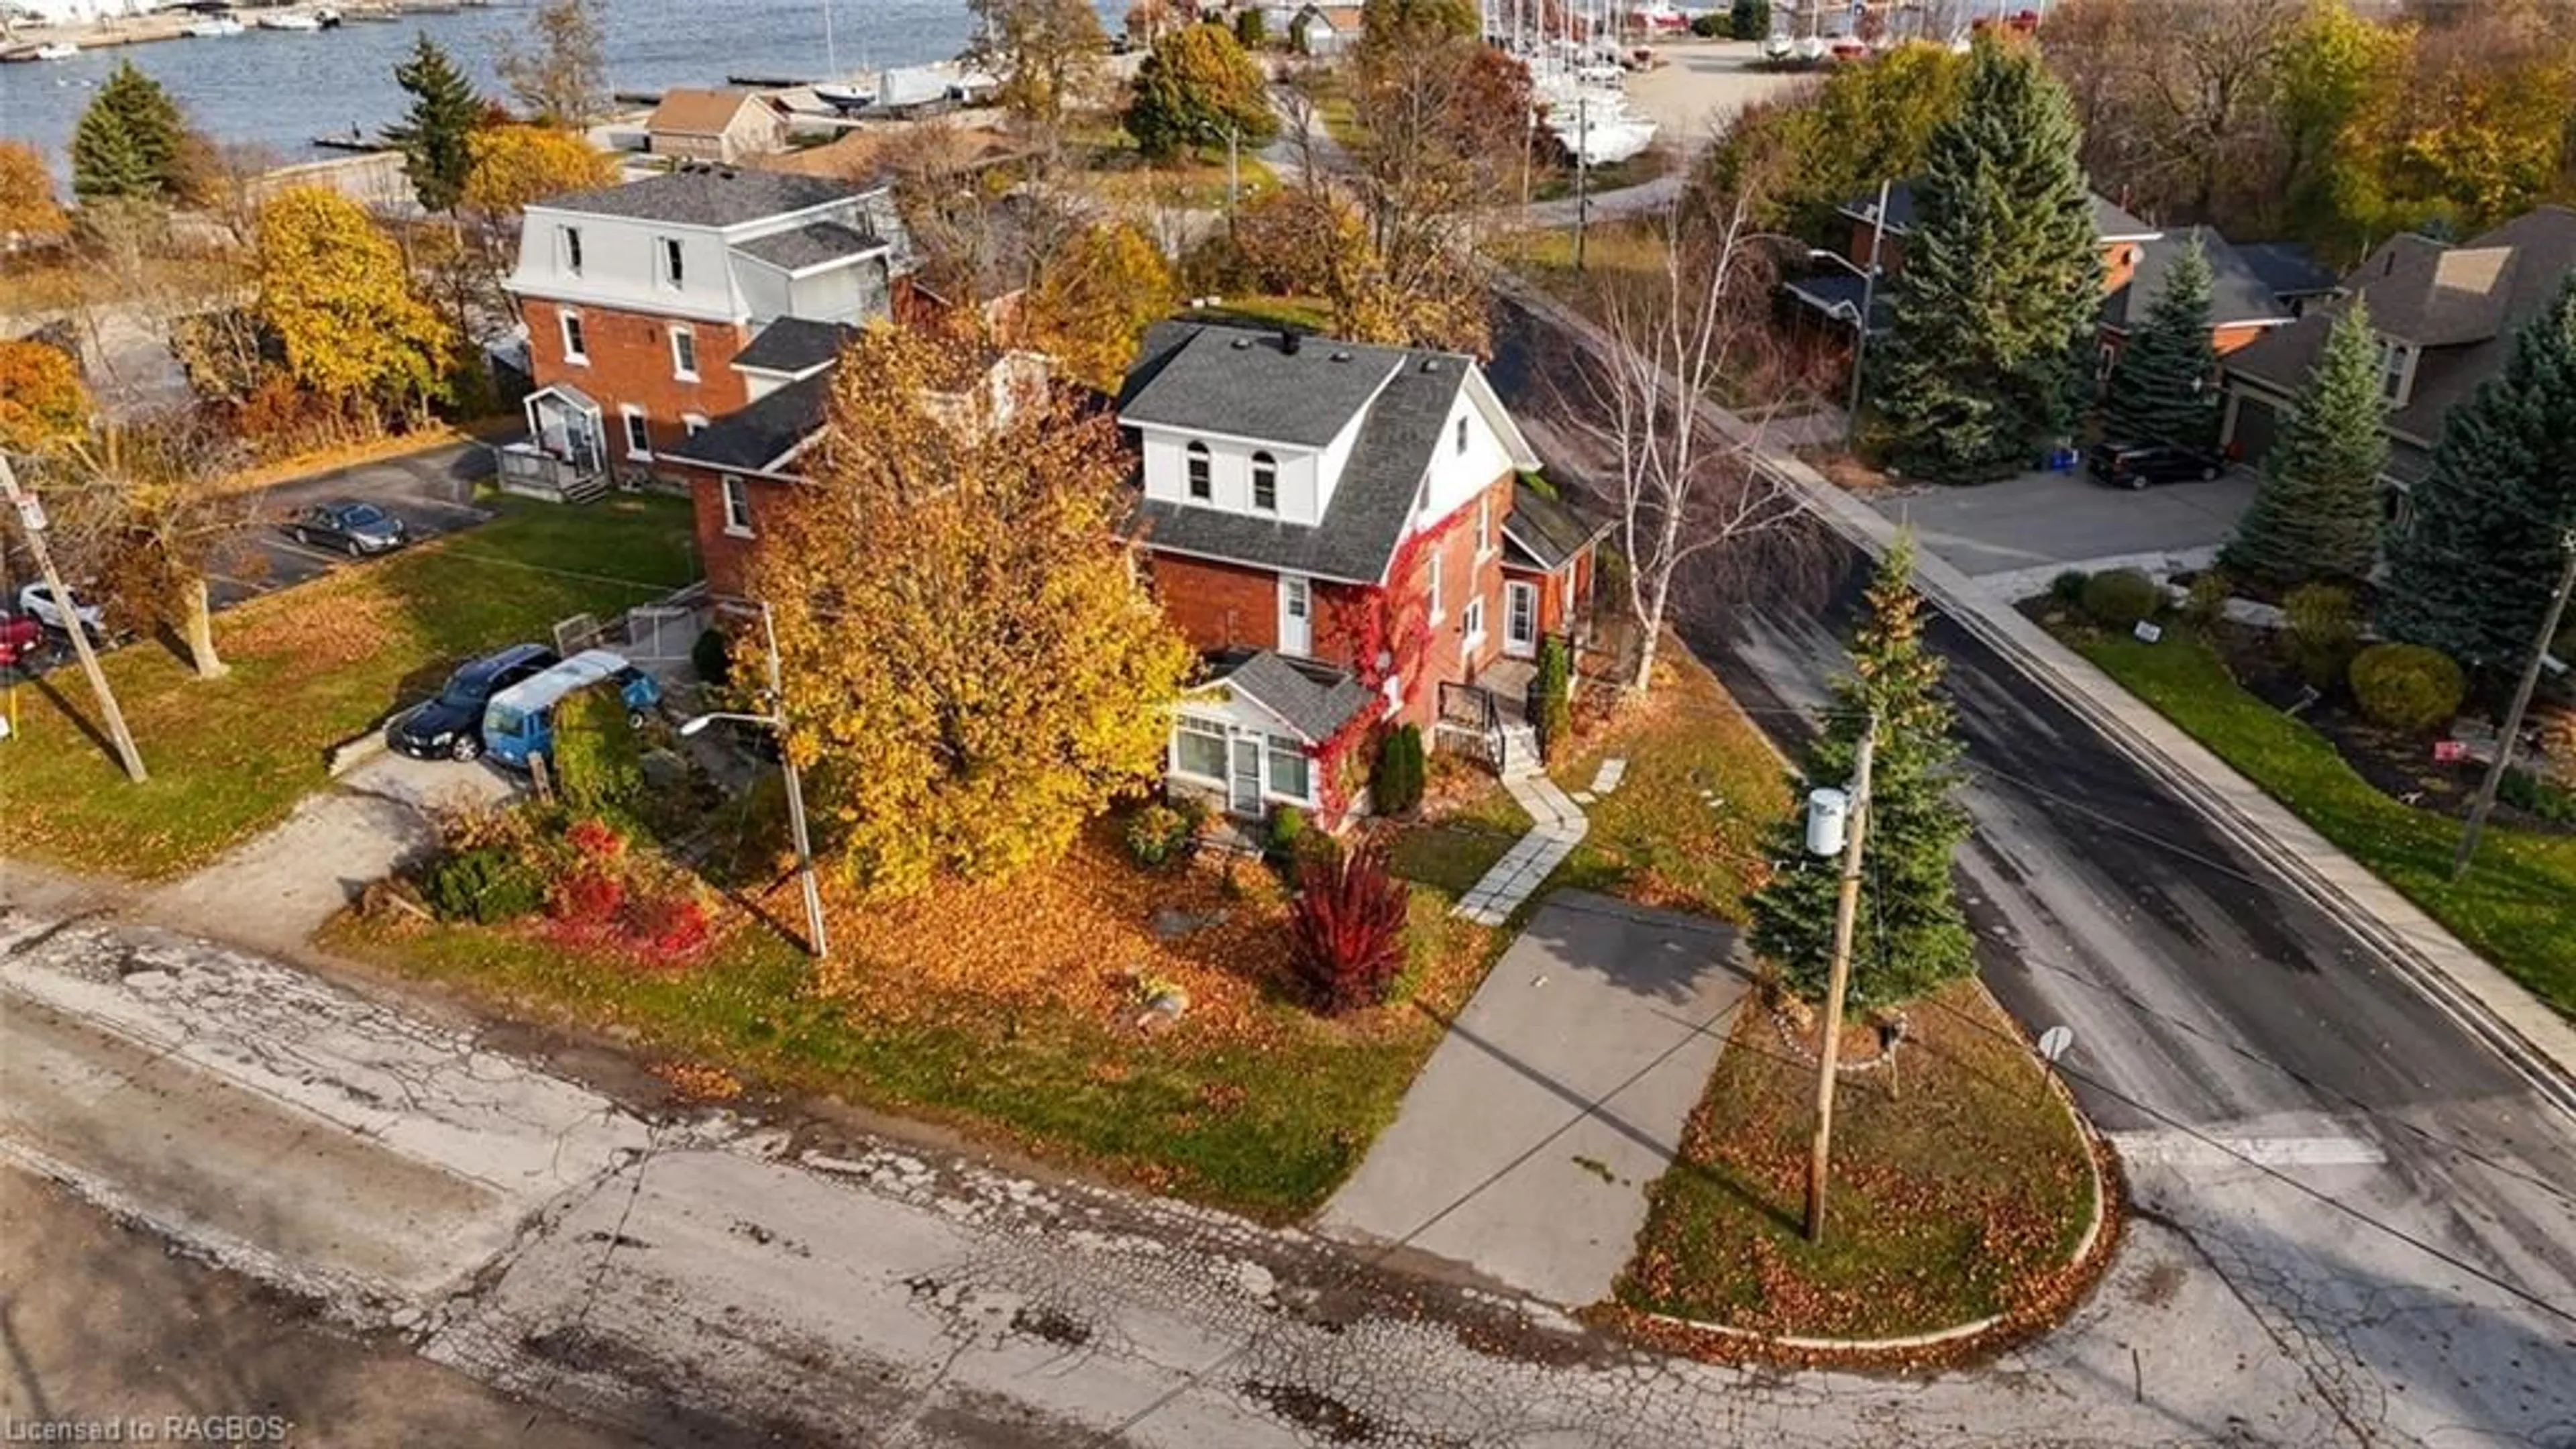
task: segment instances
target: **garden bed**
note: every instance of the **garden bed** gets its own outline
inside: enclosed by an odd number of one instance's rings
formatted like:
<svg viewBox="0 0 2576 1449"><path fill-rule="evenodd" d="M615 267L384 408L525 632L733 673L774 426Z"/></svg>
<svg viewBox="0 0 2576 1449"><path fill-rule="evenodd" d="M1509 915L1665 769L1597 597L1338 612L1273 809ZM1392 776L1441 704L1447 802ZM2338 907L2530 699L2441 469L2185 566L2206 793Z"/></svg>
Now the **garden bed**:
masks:
<svg viewBox="0 0 2576 1449"><path fill-rule="evenodd" d="M864 903L829 891L833 958L812 964L791 940L799 912L792 880L745 898L706 960L684 971L641 969L616 955L564 949L540 924L494 928L427 924L399 911L336 922L325 938L339 949L571 1027L631 1034L651 1053L774 1090L813 1091L940 1122L1064 1166L1280 1221L1318 1208L1393 1116L1406 1086L1499 951L1504 937L1447 915L1450 896L1432 887L1414 888L1410 961L1390 1003L1332 1020L1298 1001L1287 975L1284 888L1259 861L1146 869L1129 861L1112 822L1102 821L1057 865L1006 882L942 884L908 901ZM1177 989L1189 1003L1176 1022L1139 1024L1150 998Z"/></svg>
<svg viewBox="0 0 2576 1449"><path fill-rule="evenodd" d="M1817 1073L1810 1046L1757 999L1741 1009L1706 1094L1687 1124L1676 1164L1651 1188L1649 1217L1616 1298L1624 1309L1759 1335L1866 1341L1940 1333L2002 1316L2009 1323L2061 1312L2083 1288L2085 1273L2069 1264L2097 1217L2093 1145L2011 1021L1975 981L1962 981L1907 1008L1908 1035L1889 1063L1845 1077L1838 1091L1827 1234L1819 1245L1802 1233Z"/></svg>

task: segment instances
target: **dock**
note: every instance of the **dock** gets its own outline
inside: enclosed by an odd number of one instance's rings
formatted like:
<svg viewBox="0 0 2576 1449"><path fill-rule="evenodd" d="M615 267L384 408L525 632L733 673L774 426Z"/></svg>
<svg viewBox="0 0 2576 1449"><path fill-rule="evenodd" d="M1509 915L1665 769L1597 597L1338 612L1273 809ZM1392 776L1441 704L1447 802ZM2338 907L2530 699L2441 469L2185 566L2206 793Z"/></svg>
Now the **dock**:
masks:
<svg viewBox="0 0 2576 1449"><path fill-rule="evenodd" d="M346 152L371 153L390 151L398 149L393 143L380 137L372 138L353 133L349 134L327 134L314 137L310 144L316 148Z"/></svg>

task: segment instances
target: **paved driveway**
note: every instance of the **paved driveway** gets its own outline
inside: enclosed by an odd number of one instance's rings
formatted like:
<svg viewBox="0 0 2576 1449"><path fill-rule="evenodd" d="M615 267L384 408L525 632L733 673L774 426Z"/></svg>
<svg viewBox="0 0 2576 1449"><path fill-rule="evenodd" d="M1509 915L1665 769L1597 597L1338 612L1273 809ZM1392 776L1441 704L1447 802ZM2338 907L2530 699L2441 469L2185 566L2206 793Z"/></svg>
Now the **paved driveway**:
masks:
<svg viewBox="0 0 2576 1449"><path fill-rule="evenodd" d="M1882 515L1914 526L1924 546L1974 578L2024 592L2039 592L2055 573L2074 566L2088 570L2171 557L2196 566L2228 539L2253 496L2257 480L2251 470L2237 469L2214 481L2170 484L2139 491L2118 490L2096 483L2081 473L2029 473L1991 485L1951 488L1933 486L1887 492L1870 500Z"/></svg>
<svg viewBox="0 0 2576 1449"><path fill-rule="evenodd" d="M1587 892L1561 891L1548 898L1460 1015L1351 1181L1329 1202L1318 1224L1327 1234L1363 1243L1402 1243L1560 1305L1578 1306L1606 1299L1646 1217L1645 1188L1670 1165L1687 1115L1705 1090L1732 1013L1751 985L1734 959L1735 932L1705 919L1646 909Z"/></svg>

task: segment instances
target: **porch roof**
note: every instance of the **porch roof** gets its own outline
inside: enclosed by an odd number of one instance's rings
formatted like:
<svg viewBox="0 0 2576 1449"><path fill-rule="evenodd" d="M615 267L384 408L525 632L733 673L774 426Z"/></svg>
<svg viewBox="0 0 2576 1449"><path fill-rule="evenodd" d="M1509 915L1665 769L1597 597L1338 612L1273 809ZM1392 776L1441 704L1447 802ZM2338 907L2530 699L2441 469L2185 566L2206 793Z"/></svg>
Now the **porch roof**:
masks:
<svg viewBox="0 0 2576 1449"><path fill-rule="evenodd" d="M527 395L525 402L531 408L542 398L555 397L570 403L577 409L596 417L601 413L600 405L586 393L570 382L559 382L536 389Z"/></svg>
<svg viewBox="0 0 2576 1449"><path fill-rule="evenodd" d="M1592 523L1564 502L1514 480L1512 506L1504 521L1505 566L1551 573L1565 565L1608 530L1608 522Z"/></svg>
<svg viewBox="0 0 2576 1449"><path fill-rule="evenodd" d="M1205 657L1209 685L1222 685L1248 696L1293 729L1309 744L1319 744L1330 739L1378 697L1346 671L1313 660L1292 660L1271 651L1236 648L1212 652Z"/></svg>

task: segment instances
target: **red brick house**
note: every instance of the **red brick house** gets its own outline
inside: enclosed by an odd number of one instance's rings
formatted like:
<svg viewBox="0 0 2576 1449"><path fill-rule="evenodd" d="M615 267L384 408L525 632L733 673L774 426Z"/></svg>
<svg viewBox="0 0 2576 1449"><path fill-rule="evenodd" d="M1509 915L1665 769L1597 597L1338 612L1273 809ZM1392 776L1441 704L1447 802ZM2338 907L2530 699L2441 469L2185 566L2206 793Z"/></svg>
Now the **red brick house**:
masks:
<svg viewBox="0 0 2576 1449"><path fill-rule="evenodd" d="M1467 747L1505 764L1535 747L1523 713L1532 656L1544 631L1566 628L1589 581L1598 531L1518 482L1538 461L1472 357L1176 320L1152 328L1118 398L1118 420L1141 454L1140 536L1156 598L1206 662L1201 684L1177 712L1168 766L1170 785L1248 817L1287 803L1337 816L1348 801L1336 779L1386 724L1418 724L1435 746Z"/></svg>
<svg viewBox="0 0 2576 1449"><path fill-rule="evenodd" d="M528 326L533 391L526 403L530 440L501 450L502 486L557 497L594 494L612 477L677 476L662 460L683 442L828 363L833 347L817 340L899 311L917 261L886 186L691 164L646 180L560 197L526 208L518 266L508 282Z"/></svg>

